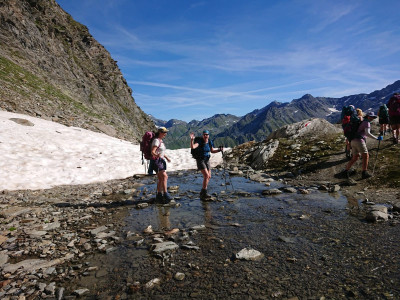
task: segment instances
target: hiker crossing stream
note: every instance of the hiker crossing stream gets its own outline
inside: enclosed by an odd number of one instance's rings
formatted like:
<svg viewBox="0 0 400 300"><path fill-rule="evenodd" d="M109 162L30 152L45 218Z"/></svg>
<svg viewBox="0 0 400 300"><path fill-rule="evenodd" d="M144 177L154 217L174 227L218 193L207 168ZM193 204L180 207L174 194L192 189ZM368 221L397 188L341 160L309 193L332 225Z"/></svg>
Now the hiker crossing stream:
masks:
<svg viewBox="0 0 400 300"><path fill-rule="evenodd" d="M226 180L223 168L214 172L208 189L213 197L211 201L202 201L198 198L203 175L193 171L170 173L169 178L170 193L175 199L167 204L154 204L155 190L155 177L147 176L141 179L142 185L134 198L135 208L129 208L124 217L124 238L114 247L104 254L96 254L87 258L87 264L97 271L70 283L72 289L79 287L88 289L86 296L114 296L139 298L168 297L177 299L196 298L206 299L221 298L243 299L243 297L256 296L287 298L298 296L306 297L338 297L352 295L363 295L392 294L395 286L400 286L398 271L399 258L393 258L391 249L396 248L396 227L384 226L377 235L370 223L364 221L362 199L348 199L333 189L329 192L321 191L321 186L301 187L290 187L282 181L264 178L263 182L257 182L241 176L234 176ZM376 283L376 277L384 277L386 282L394 282L389 286ZM379 257L371 257L371 253L377 253Z"/></svg>

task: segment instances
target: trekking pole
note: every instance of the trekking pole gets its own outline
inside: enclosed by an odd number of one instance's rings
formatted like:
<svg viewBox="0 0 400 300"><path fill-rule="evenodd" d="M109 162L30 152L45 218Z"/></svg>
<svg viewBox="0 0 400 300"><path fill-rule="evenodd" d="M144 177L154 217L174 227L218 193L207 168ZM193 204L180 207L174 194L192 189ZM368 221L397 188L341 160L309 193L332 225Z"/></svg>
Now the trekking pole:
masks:
<svg viewBox="0 0 400 300"><path fill-rule="evenodd" d="M146 174L146 164L144 163L143 152L142 153L142 165L144 165L144 174Z"/></svg>
<svg viewBox="0 0 400 300"><path fill-rule="evenodd" d="M227 191L227 186L226 171L226 167L225 163L224 154L223 150L221 150L223 161L223 175L225 183L225 188Z"/></svg>
<svg viewBox="0 0 400 300"><path fill-rule="evenodd" d="M223 175L225 179L225 186L227 191L227 182L226 167L226 161L224 157L225 155L224 156L224 151L222 149L221 147L221 149L223 160L224 175ZM232 181L229 175L229 184L231 185L233 192L234 190L234 189Z"/></svg>
<svg viewBox="0 0 400 300"><path fill-rule="evenodd" d="M378 143L378 145L375 158L373 170L372 175L374 175L374 173L377 161L379 149L380 148L380 144L381 140L379 140Z"/></svg>

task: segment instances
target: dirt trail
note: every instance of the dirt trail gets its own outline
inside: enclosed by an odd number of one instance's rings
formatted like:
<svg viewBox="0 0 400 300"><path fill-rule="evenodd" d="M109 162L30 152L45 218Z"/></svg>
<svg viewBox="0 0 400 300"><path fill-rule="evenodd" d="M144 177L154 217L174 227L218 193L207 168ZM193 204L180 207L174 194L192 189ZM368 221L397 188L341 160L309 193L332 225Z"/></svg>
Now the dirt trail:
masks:
<svg viewBox="0 0 400 300"><path fill-rule="evenodd" d="M324 181L341 185L343 194L349 197L357 196L359 198L364 197L371 201L378 203L388 203L400 205L400 189L392 186L400 186L398 182L391 183L390 180L386 180L387 176L388 164L393 165L395 169L400 170L400 149L399 145L393 145L390 136L386 136L384 140L380 143L378 151L378 141L368 138L367 143L370 155L368 168L369 172L375 176L365 180L361 178L361 158L351 167L357 172L351 178L355 185L348 185L346 180L336 178L335 175L344 169L349 161L345 155L344 150L331 154L326 162L319 164L315 171L308 173L301 178L292 180L292 184L297 185L309 185L313 183Z"/></svg>

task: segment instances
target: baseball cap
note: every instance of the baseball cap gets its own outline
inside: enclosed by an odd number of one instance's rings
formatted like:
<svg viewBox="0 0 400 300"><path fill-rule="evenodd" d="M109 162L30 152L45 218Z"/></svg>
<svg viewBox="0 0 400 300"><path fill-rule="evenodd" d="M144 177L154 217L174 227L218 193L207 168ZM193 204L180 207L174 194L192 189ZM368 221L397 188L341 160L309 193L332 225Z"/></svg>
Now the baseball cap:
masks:
<svg viewBox="0 0 400 300"><path fill-rule="evenodd" d="M169 130L164 127L160 127L159 126L158 131L163 133L167 133Z"/></svg>

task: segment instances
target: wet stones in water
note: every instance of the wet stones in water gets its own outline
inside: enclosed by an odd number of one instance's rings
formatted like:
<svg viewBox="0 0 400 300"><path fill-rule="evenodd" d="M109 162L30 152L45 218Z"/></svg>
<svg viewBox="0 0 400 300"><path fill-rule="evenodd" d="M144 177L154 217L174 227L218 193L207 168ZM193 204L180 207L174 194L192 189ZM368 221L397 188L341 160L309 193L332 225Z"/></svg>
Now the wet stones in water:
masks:
<svg viewBox="0 0 400 300"><path fill-rule="evenodd" d="M206 226L204 225L196 225L198 226L194 226L190 228L190 230L195 231L205 230L206 228Z"/></svg>
<svg viewBox="0 0 400 300"><path fill-rule="evenodd" d="M143 209L148 207L150 205L147 203L139 203L136 207L139 209Z"/></svg>
<svg viewBox="0 0 400 300"><path fill-rule="evenodd" d="M173 193L177 193L179 190L179 186L175 185L177 186L169 186L168 188L168 192Z"/></svg>
<svg viewBox="0 0 400 300"><path fill-rule="evenodd" d="M336 185L332 186L329 190L329 192L337 192L341 190L339 189L341 189L339 185Z"/></svg>
<svg viewBox="0 0 400 300"><path fill-rule="evenodd" d="M265 174L261 173L257 173L249 176L250 180L252 180L258 182L273 182L274 180L274 179Z"/></svg>
<svg viewBox="0 0 400 300"><path fill-rule="evenodd" d="M243 197L249 197L252 195L248 192L239 190L234 193L238 196Z"/></svg>
<svg viewBox="0 0 400 300"><path fill-rule="evenodd" d="M302 194L310 194L310 191L306 189L299 189L299 192Z"/></svg>
<svg viewBox="0 0 400 300"><path fill-rule="evenodd" d="M278 189L272 188L274 189L268 189L263 191L262 194L263 195L275 195L282 194L282 191Z"/></svg>
<svg viewBox="0 0 400 300"><path fill-rule="evenodd" d="M295 188L291 187L286 187L282 188L282 191L288 193L297 193L297 190Z"/></svg>
<svg viewBox="0 0 400 300"><path fill-rule="evenodd" d="M143 233L148 234L153 234L154 233L152 227L152 225L150 225L144 229L143 232Z"/></svg>

